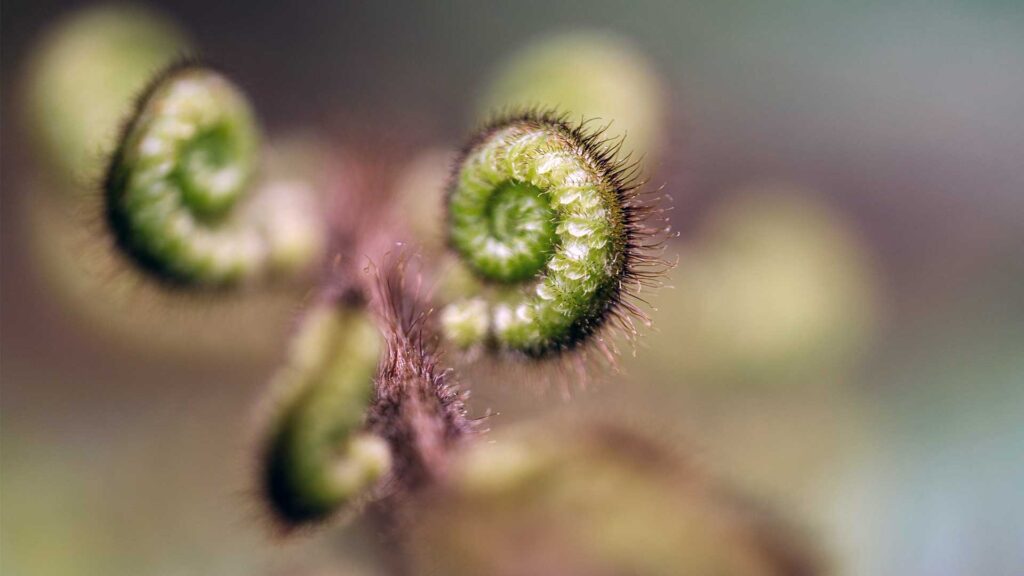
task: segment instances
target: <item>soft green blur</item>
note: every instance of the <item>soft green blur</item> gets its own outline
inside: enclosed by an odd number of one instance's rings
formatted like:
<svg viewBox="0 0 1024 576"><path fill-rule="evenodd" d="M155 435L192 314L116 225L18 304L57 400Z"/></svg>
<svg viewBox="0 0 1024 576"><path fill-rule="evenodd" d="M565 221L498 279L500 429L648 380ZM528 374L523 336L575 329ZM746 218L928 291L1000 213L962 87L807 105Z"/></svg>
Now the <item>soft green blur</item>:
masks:
<svg viewBox="0 0 1024 576"><path fill-rule="evenodd" d="M878 278L864 240L842 213L817 194L790 184L754 183L726 193L711 206L696 227L696 234L681 245L678 265L667 275L667 288L652 296L652 305L658 309L659 331L647 344L650 350L636 368L659 380L705 380L717 386L793 385L803 383L816 387L842 380L869 350L883 312Z"/></svg>
<svg viewBox="0 0 1024 576"><path fill-rule="evenodd" d="M490 442L467 451L455 467L453 483L430 497L425 511L415 519L414 544L421 573L459 575L561 574L613 575L618 574L671 575L682 574L775 575L812 574L817 562L810 545L796 544L788 527L730 494L681 455L627 429L583 421L535 426L531 429L494 435Z"/></svg>
<svg viewBox="0 0 1024 576"><path fill-rule="evenodd" d="M608 127L603 136L614 139L624 137L623 156L633 153L633 160L644 158L649 165L658 160L667 130L667 120L662 83L646 55L627 39L608 32L591 31L563 33L532 40L512 53L493 73L478 107L480 117L485 119L505 110L519 110L534 107L544 110L553 109L566 114L571 123L589 122L592 129Z"/></svg>
<svg viewBox="0 0 1024 576"><path fill-rule="evenodd" d="M139 96L153 75L190 50L190 42L177 25L159 12L132 5L99 5L67 16L50 27L34 48L26 82L26 100L32 116L31 127L40 149L40 159L56 169L60 177L51 183L62 191L91 186L102 177L106 156L112 152L119 129L129 116L134 98Z"/></svg>

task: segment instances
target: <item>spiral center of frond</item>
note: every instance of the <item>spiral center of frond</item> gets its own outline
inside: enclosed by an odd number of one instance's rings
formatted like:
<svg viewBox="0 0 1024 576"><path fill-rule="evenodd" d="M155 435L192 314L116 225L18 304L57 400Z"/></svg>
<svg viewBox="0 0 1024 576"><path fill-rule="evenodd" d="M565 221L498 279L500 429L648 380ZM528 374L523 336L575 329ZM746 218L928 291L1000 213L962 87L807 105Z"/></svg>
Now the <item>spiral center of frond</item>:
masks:
<svg viewBox="0 0 1024 576"><path fill-rule="evenodd" d="M549 258L557 238L555 227L556 215L543 191L531 184L509 178L491 189L489 193L472 198L469 207L454 219L453 239L457 248L484 278L503 283L514 283L532 278L540 271Z"/></svg>
<svg viewBox="0 0 1024 576"><path fill-rule="evenodd" d="M239 140L241 135L227 124L221 123L203 132L183 145L181 162L177 170L177 178L181 187L183 203L200 218L213 219L223 216L244 193L248 172L245 168L251 160L243 155L250 153Z"/></svg>

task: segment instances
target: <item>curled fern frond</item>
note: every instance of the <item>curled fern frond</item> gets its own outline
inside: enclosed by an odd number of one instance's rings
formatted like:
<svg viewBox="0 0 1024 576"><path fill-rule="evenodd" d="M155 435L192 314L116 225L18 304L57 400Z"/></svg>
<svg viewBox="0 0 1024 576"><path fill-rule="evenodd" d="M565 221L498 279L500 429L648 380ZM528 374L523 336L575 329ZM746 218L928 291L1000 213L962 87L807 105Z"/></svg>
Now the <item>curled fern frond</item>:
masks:
<svg viewBox="0 0 1024 576"><path fill-rule="evenodd" d="M250 105L240 90L220 73L192 62L174 66L158 77L140 99L136 113L128 124L109 168L105 185L107 220L119 247L141 268L170 284L197 286L219 286L237 283L274 272L278 264L290 265L288 248L276 245L291 240L266 204L246 202L259 154L259 134Z"/></svg>
<svg viewBox="0 0 1024 576"><path fill-rule="evenodd" d="M366 498L375 484L391 468L391 452L384 439L364 429L365 414L374 394L374 380L382 347L381 335L368 313L356 308L333 303L320 305L308 314L291 349L288 364L279 372L276 383L283 397L276 400L275 415L268 432L262 459L263 491L275 515L286 526L294 526L323 519L344 508Z"/></svg>
<svg viewBox="0 0 1024 576"><path fill-rule="evenodd" d="M639 166L615 159L617 147L580 127L569 126L563 117L549 113L528 112L503 118L486 128L472 141L458 163L447 199L448 232L450 244L476 276L488 284L481 295L449 305L441 315L445 333L452 342L464 347L481 344L538 357L584 344L610 317L629 327L631 313L640 313L625 296L637 284L651 278L653 271L644 270L654 262L649 250L658 244L660 231L643 223L652 210L637 193Z"/></svg>

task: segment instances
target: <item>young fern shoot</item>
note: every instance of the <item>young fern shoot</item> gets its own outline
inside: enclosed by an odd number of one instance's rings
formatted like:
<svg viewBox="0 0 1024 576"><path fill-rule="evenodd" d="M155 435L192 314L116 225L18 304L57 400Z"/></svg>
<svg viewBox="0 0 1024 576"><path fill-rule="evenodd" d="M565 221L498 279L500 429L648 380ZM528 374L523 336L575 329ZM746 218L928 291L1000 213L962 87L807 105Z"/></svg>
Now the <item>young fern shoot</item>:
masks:
<svg viewBox="0 0 1024 576"><path fill-rule="evenodd" d="M374 394L374 381L383 344L381 334L366 311L341 304L320 304L308 313L292 346L287 365L279 371L276 383L283 397L276 400L274 419L267 435L261 463L263 490L271 509L284 526L291 527L323 519L367 496L375 484L391 468L391 451L383 438L363 430L365 415Z"/></svg>
<svg viewBox="0 0 1024 576"><path fill-rule="evenodd" d="M345 511L357 511L364 505L419 491L445 476L450 452L477 432L476 422L467 416L464 393L452 381L451 374L440 366L432 338L427 332L428 313L421 311L418 295L407 292L404 259L388 260L382 269L375 268L366 278L341 277L337 286L329 286L321 303L308 312L293 343L287 364L278 372L270 422L264 435L260 462L262 491L270 510L286 529L315 523ZM388 505L378 510L387 513Z"/></svg>
<svg viewBox="0 0 1024 576"><path fill-rule="evenodd" d="M636 166L615 159L616 148L580 127L569 126L563 117L550 113L527 112L501 119L484 129L468 146L457 166L447 199L448 233L451 247L486 285L485 294L449 305L441 314L445 335L459 347L482 345L535 357L545 357L584 344L610 318L618 318L621 325L630 326L629 314L640 313L625 297L635 282L642 282L657 272L644 269L655 260L647 252L657 244L658 231L647 227L642 220L651 210L637 198Z"/></svg>
<svg viewBox="0 0 1024 576"><path fill-rule="evenodd" d="M139 267L168 284L191 286L221 286L239 283L279 271L278 248L275 244L281 241L274 215L252 203L245 204L259 154L259 134L250 105L240 90L220 73L194 63L178 64L157 77L140 99L134 116L127 125L108 170L105 186L107 220L119 248Z"/></svg>

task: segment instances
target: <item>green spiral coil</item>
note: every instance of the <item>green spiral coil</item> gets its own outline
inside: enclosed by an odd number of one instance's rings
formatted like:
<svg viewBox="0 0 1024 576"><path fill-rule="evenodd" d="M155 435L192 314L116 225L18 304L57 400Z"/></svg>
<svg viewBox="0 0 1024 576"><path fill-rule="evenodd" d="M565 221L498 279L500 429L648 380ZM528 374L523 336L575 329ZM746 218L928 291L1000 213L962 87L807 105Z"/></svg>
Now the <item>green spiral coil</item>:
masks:
<svg viewBox="0 0 1024 576"><path fill-rule="evenodd" d="M631 277L639 252L640 216L630 167L614 159L615 148L552 114L530 112L501 120L488 127L470 144L458 164L447 198L448 234L451 247L486 286L482 294L449 305L442 313L442 322L447 338L462 347L482 344L539 357L583 343L620 304L623 282Z"/></svg>
<svg viewBox="0 0 1024 576"><path fill-rule="evenodd" d="M118 245L139 267L170 284L194 286L222 286L236 284L278 272L280 256L288 251L277 243L289 241L266 202L247 202L259 154L259 134L250 105L241 91L222 74L202 66L190 63L176 66L158 77L140 100L136 114L127 125L119 147L111 162L105 186L107 220Z"/></svg>

